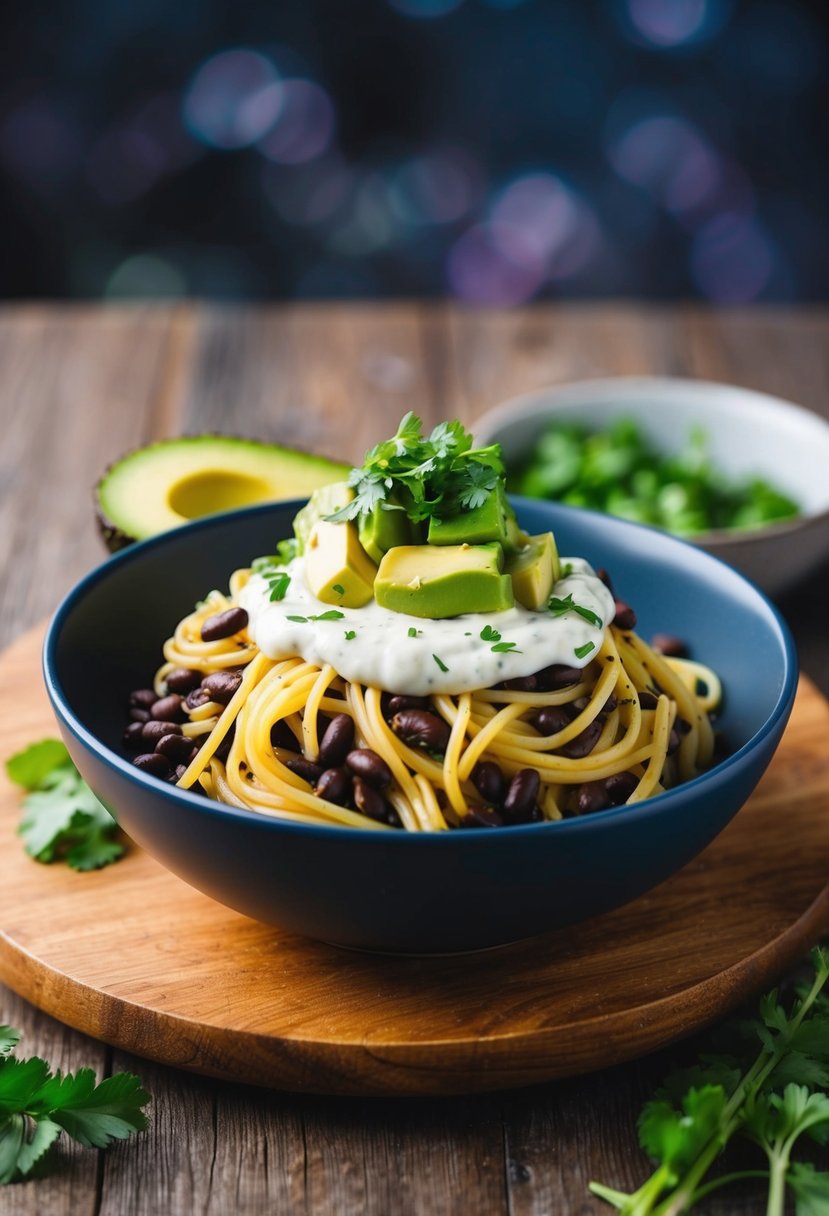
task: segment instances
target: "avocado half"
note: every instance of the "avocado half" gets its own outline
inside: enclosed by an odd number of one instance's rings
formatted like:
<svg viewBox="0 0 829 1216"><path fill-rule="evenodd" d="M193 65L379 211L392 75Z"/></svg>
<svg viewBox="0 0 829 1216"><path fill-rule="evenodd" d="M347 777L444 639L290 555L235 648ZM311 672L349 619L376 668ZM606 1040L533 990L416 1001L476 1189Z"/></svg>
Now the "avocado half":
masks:
<svg viewBox="0 0 829 1216"><path fill-rule="evenodd" d="M95 487L95 501L98 526L107 547L111 552L199 517L264 502L309 496L317 487L346 478L350 467L325 458L265 442L215 435L200 435L156 442L126 454L108 468Z"/></svg>

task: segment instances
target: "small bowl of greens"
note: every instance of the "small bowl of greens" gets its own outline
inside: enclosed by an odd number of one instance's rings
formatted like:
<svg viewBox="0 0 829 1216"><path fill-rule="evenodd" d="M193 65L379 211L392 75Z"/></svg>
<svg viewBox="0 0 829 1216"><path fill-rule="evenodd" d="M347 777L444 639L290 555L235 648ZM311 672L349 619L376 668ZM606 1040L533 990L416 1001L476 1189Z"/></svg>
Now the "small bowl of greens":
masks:
<svg viewBox="0 0 829 1216"><path fill-rule="evenodd" d="M479 419L475 429L479 442L500 442L507 466L508 488L517 494L589 508L666 530L691 541L744 572L769 594L780 595L829 557L829 423L816 414L778 398L733 386L671 378L621 377L553 387L500 404Z"/></svg>

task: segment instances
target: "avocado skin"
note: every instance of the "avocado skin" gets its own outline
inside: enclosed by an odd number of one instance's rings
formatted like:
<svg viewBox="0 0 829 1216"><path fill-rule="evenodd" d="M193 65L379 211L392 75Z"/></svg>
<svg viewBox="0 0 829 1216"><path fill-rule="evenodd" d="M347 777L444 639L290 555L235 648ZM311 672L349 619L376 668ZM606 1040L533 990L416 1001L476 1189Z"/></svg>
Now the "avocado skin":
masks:
<svg viewBox="0 0 829 1216"><path fill-rule="evenodd" d="M299 450L259 440L213 433L161 440L129 450L107 466L93 488L93 502L97 529L108 551L113 554L146 537L135 536L130 529L112 517L115 513L104 505L103 496L111 479L137 458L151 458L154 452L168 452L176 446L184 445L196 452L201 445L210 445L209 456L215 455L216 444L226 444L235 455L246 448L278 459L285 458L295 472L304 460L308 460L308 484L304 489L296 488L288 495L275 494L264 501L276 501L280 498L310 496L314 489L330 481L340 481L348 476L351 466ZM147 537L165 529L159 528L146 532ZM215 458L209 463L215 467Z"/></svg>

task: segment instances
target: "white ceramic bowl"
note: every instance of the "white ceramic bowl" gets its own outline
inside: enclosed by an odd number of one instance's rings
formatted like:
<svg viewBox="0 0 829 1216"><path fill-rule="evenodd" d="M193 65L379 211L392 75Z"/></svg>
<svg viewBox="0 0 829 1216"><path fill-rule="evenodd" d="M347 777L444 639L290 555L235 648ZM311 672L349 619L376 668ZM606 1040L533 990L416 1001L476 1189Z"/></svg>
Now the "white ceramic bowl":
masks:
<svg viewBox="0 0 829 1216"><path fill-rule="evenodd" d="M681 451L693 427L701 426L706 432L712 464L731 480L760 475L800 504L802 517L750 531L726 530L708 532L693 538L697 545L739 569L770 595L780 595L829 557L829 423L817 415L780 398L729 385L675 378L619 377L555 386L510 400L485 413L474 427L479 442L501 442L508 468L526 457L544 428L555 420L577 422L598 431L620 417L631 418L668 455Z"/></svg>

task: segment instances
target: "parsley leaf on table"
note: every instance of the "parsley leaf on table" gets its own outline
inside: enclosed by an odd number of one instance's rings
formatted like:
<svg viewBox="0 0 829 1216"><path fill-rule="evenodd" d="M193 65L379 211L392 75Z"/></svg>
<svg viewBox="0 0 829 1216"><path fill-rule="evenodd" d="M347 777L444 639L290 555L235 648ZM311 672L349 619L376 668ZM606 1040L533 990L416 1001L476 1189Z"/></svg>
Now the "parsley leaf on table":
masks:
<svg viewBox="0 0 829 1216"><path fill-rule="evenodd" d="M3 1025L0 1029L0 1185L26 1176L64 1130L83 1146L105 1148L115 1139L125 1139L149 1126L143 1108L152 1100L135 1075L119 1072L97 1084L93 1069L85 1068L74 1074L52 1073L47 1062L37 1057L19 1059L11 1054L21 1035L14 1028Z"/></svg>
<svg viewBox="0 0 829 1216"><path fill-rule="evenodd" d="M115 839L117 824L83 780L73 764L65 747L59 740L46 739L31 745L6 761L6 770L10 779L28 791L23 803L23 813L18 831L30 856L43 863L64 859L73 869L84 871L104 867L122 856L125 847Z"/></svg>

